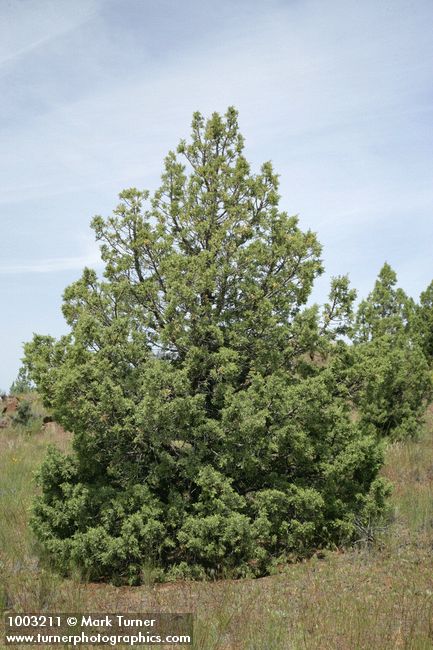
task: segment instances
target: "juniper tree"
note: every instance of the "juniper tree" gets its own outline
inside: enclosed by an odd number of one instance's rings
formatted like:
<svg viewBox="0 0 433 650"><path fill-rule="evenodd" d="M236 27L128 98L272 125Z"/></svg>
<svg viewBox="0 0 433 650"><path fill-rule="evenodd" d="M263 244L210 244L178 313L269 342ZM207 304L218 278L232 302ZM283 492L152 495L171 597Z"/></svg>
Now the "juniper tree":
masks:
<svg viewBox="0 0 433 650"><path fill-rule="evenodd" d="M360 424L373 425L379 435L397 439L416 436L419 430L427 399L431 396L431 381L426 360L419 344L419 328L417 324L415 304L397 284L397 276L389 264L385 263L380 272L373 290L365 300L361 302L356 314L354 333L354 346L351 373L353 383L356 387L354 398L360 417Z"/></svg>
<svg viewBox="0 0 433 650"><path fill-rule="evenodd" d="M74 565L91 578L138 582L143 567L152 565L161 577L263 575L284 559L304 555L319 547L338 544L353 538L356 519L379 513L387 490L377 475L382 463L382 446L353 421L351 400L332 364L318 363L317 356L346 346L338 337L346 331L354 296L345 277L333 280L329 301L320 314L317 306L306 306L315 279L322 273L321 248L314 232L300 230L298 219L279 209L278 178L269 162L253 174L243 153L244 145L234 108L222 116L215 114L207 121L197 112L193 118L191 139L166 156L160 189L153 194L135 189L124 190L111 217L96 216L92 223L106 268L102 280L90 268L64 292L63 312L71 332L58 340L38 335L25 347L26 363L39 390L58 421L74 433L73 454L65 456L52 448L38 475L41 493L34 507L33 529L57 566L66 573Z"/></svg>
<svg viewBox="0 0 433 650"><path fill-rule="evenodd" d="M366 299L360 302L356 315L355 340L360 341L370 341L384 335L397 336L401 334L410 334L415 306L413 300L409 298L401 288L397 287L397 275L389 264L385 263L379 273L373 289Z"/></svg>
<svg viewBox="0 0 433 650"><path fill-rule="evenodd" d="M415 319L416 323L416 329L419 342L429 364L431 365L433 360L433 280L424 292L421 293L419 304L416 307L416 315Z"/></svg>
<svg viewBox="0 0 433 650"><path fill-rule="evenodd" d="M34 386L29 378L28 373L25 367L21 367L16 378L11 385L9 391L10 395L15 395L32 392L34 390Z"/></svg>

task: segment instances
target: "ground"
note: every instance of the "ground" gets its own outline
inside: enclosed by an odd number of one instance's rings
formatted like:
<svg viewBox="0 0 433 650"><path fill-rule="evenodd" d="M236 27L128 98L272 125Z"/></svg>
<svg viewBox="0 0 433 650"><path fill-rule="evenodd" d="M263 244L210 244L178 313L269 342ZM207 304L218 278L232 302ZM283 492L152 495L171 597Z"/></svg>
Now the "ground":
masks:
<svg viewBox="0 0 433 650"><path fill-rule="evenodd" d="M303 562L282 567L278 575L256 580L223 581L216 583L187 582L161 585L147 584L140 587L116 587L104 584L84 584L75 579L63 580L41 565L28 526L29 506L36 489L32 476L50 442L68 450L72 438L53 422L41 427L43 411L35 400L34 409L40 417L29 427L9 427L0 431L0 603L5 611L25 612L148 612L157 611L194 612L196 618L194 647L198 650L350 650L433 650L433 408L428 409L424 431L418 440L392 444L389 448L383 473L395 484L392 499L393 518L386 530L376 531L376 541L369 546L361 539L354 549L330 551Z"/></svg>

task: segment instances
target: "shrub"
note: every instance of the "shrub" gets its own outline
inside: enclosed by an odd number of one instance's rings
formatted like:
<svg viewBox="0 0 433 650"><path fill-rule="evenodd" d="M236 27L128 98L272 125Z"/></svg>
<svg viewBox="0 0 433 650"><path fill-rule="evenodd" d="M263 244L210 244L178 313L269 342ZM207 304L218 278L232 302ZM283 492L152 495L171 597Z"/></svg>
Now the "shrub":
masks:
<svg viewBox="0 0 433 650"><path fill-rule="evenodd" d="M33 417L32 411L32 407L30 401L24 400L18 403L17 409L15 414L13 420L14 425L20 425L24 427L28 425Z"/></svg>

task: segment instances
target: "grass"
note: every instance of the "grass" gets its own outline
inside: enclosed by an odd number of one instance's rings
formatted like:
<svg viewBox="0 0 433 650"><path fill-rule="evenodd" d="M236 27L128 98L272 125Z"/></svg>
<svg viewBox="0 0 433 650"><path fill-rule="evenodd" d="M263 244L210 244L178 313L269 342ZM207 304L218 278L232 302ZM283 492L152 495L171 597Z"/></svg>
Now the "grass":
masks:
<svg viewBox="0 0 433 650"><path fill-rule="evenodd" d="M373 546L341 552L330 552L301 563L289 565L278 575L257 580L223 581L216 583L185 583L145 586L133 588L99 584L84 584L76 580L64 580L39 565L36 550L27 525L29 508L34 492L33 473L44 455L48 442L66 449L70 444L70 437L54 424L41 431L13 428L0 431L0 553L0 604L2 609L17 611L87 612L194 611L196 618L194 647L198 650L394 650L433 650L433 409L427 415L425 430L419 440L393 444L389 447L383 472L394 484L392 503L394 518L388 529L380 534Z"/></svg>

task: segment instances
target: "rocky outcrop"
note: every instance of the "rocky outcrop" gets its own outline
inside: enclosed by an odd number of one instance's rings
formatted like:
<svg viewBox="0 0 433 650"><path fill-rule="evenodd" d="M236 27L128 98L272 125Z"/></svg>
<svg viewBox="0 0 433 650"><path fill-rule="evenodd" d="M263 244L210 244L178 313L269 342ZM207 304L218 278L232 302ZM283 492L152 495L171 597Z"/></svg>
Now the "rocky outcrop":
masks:
<svg viewBox="0 0 433 650"><path fill-rule="evenodd" d="M2 397L1 404L1 413L4 415L13 415L17 410L19 402L19 398L15 396L6 396Z"/></svg>

